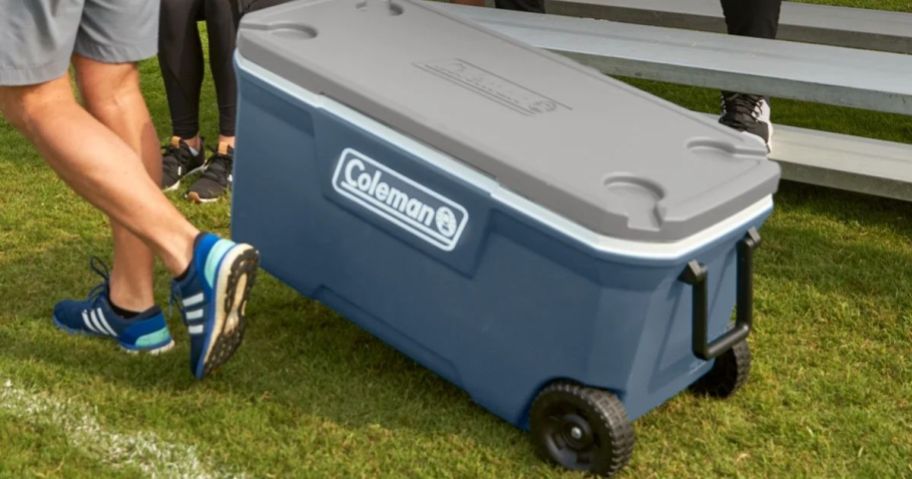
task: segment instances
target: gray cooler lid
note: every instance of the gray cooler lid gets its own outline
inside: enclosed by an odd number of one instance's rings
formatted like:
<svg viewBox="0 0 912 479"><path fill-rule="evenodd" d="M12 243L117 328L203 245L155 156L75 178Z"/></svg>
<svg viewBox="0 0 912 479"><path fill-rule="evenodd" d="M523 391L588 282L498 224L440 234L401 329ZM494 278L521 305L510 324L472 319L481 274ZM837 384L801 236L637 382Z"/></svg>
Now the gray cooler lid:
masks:
<svg viewBox="0 0 912 479"><path fill-rule="evenodd" d="M611 237L653 242L671 242L692 235L749 207L777 190L779 166L767 160L765 147L758 141L559 56L516 42L434 9L431 5L403 0L303 0L246 15L241 25L238 49L242 57L314 93L323 94L480 170L508 189L598 233Z"/></svg>

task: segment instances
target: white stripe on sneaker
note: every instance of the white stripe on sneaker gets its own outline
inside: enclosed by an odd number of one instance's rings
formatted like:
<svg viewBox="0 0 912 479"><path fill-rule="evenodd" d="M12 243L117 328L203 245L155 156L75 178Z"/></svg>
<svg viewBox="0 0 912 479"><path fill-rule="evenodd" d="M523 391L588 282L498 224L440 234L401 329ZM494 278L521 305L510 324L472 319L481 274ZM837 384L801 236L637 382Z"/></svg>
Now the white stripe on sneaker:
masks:
<svg viewBox="0 0 912 479"><path fill-rule="evenodd" d="M108 334L108 332L104 330L98 322L98 316L95 315L95 310L91 310L89 313L89 320L92 324L92 330L99 334L104 334L106 337Z"/></svg>
<svg viewBox="0 0 912 479"><path fill-rule="evenodd" d="M87 314L88 310L83 310L82 313L82 317L84 321L84 323L87 329L92 332L96 332Z"/></svg>
<svg viewBox="0 0 912 479"><path fill-rule="evenodd" d="M196 325L190 325L188 326L188 330L189 334L193 335L197 335L202 333L204 331L204 327L201 323Z"/></svg>
<svg viewBox="0 0 912 479"><path fill-rule="evenodd" d="M90 312L90 317L92 324L97 332L104 335L109 335L109 333L103 328L98 320L95 309Z"/></svg>
<svg viewBox="0 0 912 479"><path fill-rule="evenodd" d="M184 314L187 320L199 319L203 317L204 313L203 309L195 309L197 310L188 311Z"/></svg>
<svg viewBox="0 0 912 479"><path fill-rule="evenodd" d="M107 321L102 309L97 307L97 312L99 320L101 324L106 330L110 335L115 337L118 336L117 334L110 325Z"/></svg>
<svg viewBox="0 0 912 479"><path fill-rule="evenodd" d="M198 304L204 301L204 294L201 292L197 294L182 300L183 307L190 307Z"/></svg>

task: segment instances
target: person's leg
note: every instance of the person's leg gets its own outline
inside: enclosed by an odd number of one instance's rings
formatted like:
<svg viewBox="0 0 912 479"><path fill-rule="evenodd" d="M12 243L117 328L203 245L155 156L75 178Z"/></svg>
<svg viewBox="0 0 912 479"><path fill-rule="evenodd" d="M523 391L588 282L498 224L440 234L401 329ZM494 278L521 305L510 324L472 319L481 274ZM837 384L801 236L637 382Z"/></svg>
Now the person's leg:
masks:
<svg viewBox="0 0 912 479"><path fill-rule="evenodd" d="M160 21L158 40L158 59L168 102L172 125L172 139L167 143L163 160L161 187L166 191L177 189L182 178L203 169L205 161L204 143L199 132L199 103L204 74L204 58L197 23L203 16L203 0L161 0Z"/></svg>
<svg viewBox="0 0 912 479"><path fill-rule="evenodd" d="M199 108L200 96L204 75L204 56L197 26L197 22L202 15L203 0L161 0L158 58L171 116L173 135L185 140L193 148L199 149Z"/></svg>
<svg viewBox="0 0 912 479"><path fill-rule="evenodd" d="M193 255L193 243L199 231L189 223L161 193L134 150L125 142L92 116L75 101L67 74L54 80L36 85L13 87L0 87L0 112L35 145L50 166L78 193L116 222L144 241L162 260L167 269L176 276L184 272Z"/></svg>
<svg viewBox="0 0 912 479"><path fill-rule="evenodd" d="M135 64L104 64L75 54L73 58L78 83L87 111L126 143L140 158L147 173L157 185L160 181L161 171L161 157L155 130L139 86L139 73ZM114 244L114 259L110 279L110 299L117 307L134 312L142 312L154 305L153 286L153 254L143 241L118 222L111 221Z"/></svg>
<svg viewBox="0 0 912 479"><path fill-rule="evenodd" d="M200 379L229 359L240 343L243 335L245 306L258 263L258 254L252 246L235 243L212 234L199 234L169 203L143 168L139 156L131 151L132 155L123 154L131 164L130 179L132 188L111 193L108 201L129 205L135 197L142 198L147 210L130 208L131 218L122 218L101 206L112 217L148 242L170 231L186 235L179 239L165 238L187 247L186 262L177 264L173 270L172 295L179 298L181 312L190 336L190 367L194 375ZM104 63L132 63L155 54L159 2L146 0L87 0L74 52L80 56ZM133 126L140 129L134 135L144 139L143 120ZM138 90L138 76L125 78ZM143 119L148 114L140 109L131 111ZM142 234L144 228L151 228L149 238ZM129 146L121 141L119 148L129 150ZM102 186L112 187L110 178ZM103 304L95 310L103 314ZM87 167L98 166L98 159ZM161 337L157 332L150 342ZM98 65L103 71L108 68Z"/></svg>
<svg viewBox="0 0 912 479"><path fill-rule="evenodd" d="M232 3L228 0L205 0L204 8L209 44L210 66L214 81L217 95L219 114L219 144L226 144L233 148L234 144L237 94L236 78L233 66L233 54L236 46L237 26L237 18L234 12Z"/></svg>
<svg viewBox="0 0 912 479"><path fill-rule="evenodd" d="M82 139L79 134L85 130L78 128L74 131L70 120L89 117L74 102L67 74L72 52L78 49L86 49L98 53L152 56L155 50L137 45L128 48L109 41L89 46L83 40L97 31L97 22L85 22L85 3L81 1L34 0L27 2L13 2L0 13L0 92L0 112L34 139L36 133L47 130L46 134L59 135L61 141L81 140L89 143L68 145L73 148L89 150L92 138ZM168 349L174 344L160 308L150 307L140 314L126 318L110 305L107 268L93 258L91 268L106 280L93 289L86 300L63 300L55 304L52 315L53 324L64 331L116 339L125 350L158 353ZM56 122L56 128L46 126L45 117L56 116L63 112L63 117ZM154 46L154 30L147 27L146 36ZM145 7L157 9L157 3L147 3ZM142 36L144 31L133 28L136 34ZM137 19L150 16L136 15Z"/></svg>
<svg viewBox="0 0 912 479"><path fill-rule="evenodd" d="M75 191L147 244L175 278L171 289L179 298L182 315L190 333L190 369L200 379L229 359L243 339L245 308L257 269L258 253L251 245L238 244L209 233L203 235L186 220L162 194L133 148L76 103L66 71L66 63L58 58L64 52L108 64L132 63L156 54L157 21L159 3L146 0L91 0L64 15L66 4L55 10L41 0L16 6L0 18L0 32L21 30L20 34L7 38L6 48L0 50L0 112L36 146L46 161ZM94 290L85 301L61 301L54 307L54 323L66 331L116 338L127 350L156 352L169 348L172 340L160 309L153 307L134 320L119 316L108 303L109 284L107 280ZM35 63L22 74L22 58L51 58L53 69ZM103 99L105 93L95 91L90 73L83 85L88 97ZM146 134L139 120L140 130L127 135L139 139L142 150ZM147 117L148 112L126 109L139 118ZM53 35L64 30L69 36ZM54 45L54 39L66 44Z"/></svg>
<svg viewBox="0 0 912 479"><path fill-rule="evenodd" d="M520 11L539 13L545 13L544 2L543 0L495 0L495 5L497 9L502 9Z"/></svg>
<svg viewBox="0 0 912 479"><path fill-rule="evenodd" d="M761 95L735 92L722 91L722 113L719 120L722 124L743 132L753 134L762 140L771 152L773 129L769 99ZM770 39L775 39L778 28L781 0L721 0L727 26L728 34Z"/></svg>
<svg viewBox="0 0 912 479"><path fill-rule="evenodd" d="M723 10L729 34L761 38L774 39L777 33L781 4L781 0L721 0Z"/></svg>
<svg viewBox="0 0 912 479"><path fill-rule="evenodd" d="M217 95L219 114L219 137L216 151L208 160L205 170L198 180L191 186L186 197L194 203L205 203L215 201L226 193L231 187L233 160L233 151L235 144L235 125L237 88L233 64L233 54L236 46L237 24L237 16L234 10L235 6L228 0L204 0L204 15L206 20L209 43L210 66L213 76Z"/></svg>

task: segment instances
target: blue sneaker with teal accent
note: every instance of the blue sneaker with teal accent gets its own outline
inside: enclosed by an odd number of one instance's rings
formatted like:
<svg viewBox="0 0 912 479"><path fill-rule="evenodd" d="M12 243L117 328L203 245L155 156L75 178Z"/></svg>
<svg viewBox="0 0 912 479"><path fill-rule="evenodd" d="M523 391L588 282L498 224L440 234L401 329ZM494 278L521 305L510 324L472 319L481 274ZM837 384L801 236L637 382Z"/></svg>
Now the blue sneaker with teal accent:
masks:
<svg viewBox="0 0 912 479"><path fill-rule="evenodd" d="M255 279L260 255L252 246L227 240L210 233L201 233L195 240L193 258L182 278L172 282L172 301L178 302L183 319L187 326L191 344L190 353L190 368L195 377L202 379L230 359L242 341L245 328L245 311L250 291Z"/></svg>
<svg viewBox="0 0 912 479"><path fill-rule="evenodd" d="M53 323L59 328L69 333L112 338L117 340L121 347L128 352L145 352L157 355L172 348L174 344L162 311L156 305L133 318L125 319L116 313L110 304L107 267L97 258L92 258L89 266L105 280L93 289L86 300L65 300L56 304L53 313Z"/></svg>

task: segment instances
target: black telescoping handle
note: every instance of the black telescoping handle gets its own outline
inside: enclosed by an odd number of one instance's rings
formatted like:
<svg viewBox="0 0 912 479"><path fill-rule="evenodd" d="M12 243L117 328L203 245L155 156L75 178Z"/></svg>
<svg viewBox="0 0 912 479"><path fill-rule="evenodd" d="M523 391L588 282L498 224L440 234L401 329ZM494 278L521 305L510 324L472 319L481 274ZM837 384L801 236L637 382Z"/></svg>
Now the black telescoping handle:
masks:
<svg viewBox="0 0 912 479"><path fill-rule="evenodd" d="M753 287L752 280L752 261L753 251L760 243L761 239L755 228L751 228L737 246L737 294L736 319L734 327L710 343L708 336L709 314L708 307L707 268L696 260L690 261L679 279L692 286L693 326L692 348L695 355L699 358L705 360L716 358L749 335L752 324Z"/></svg>

